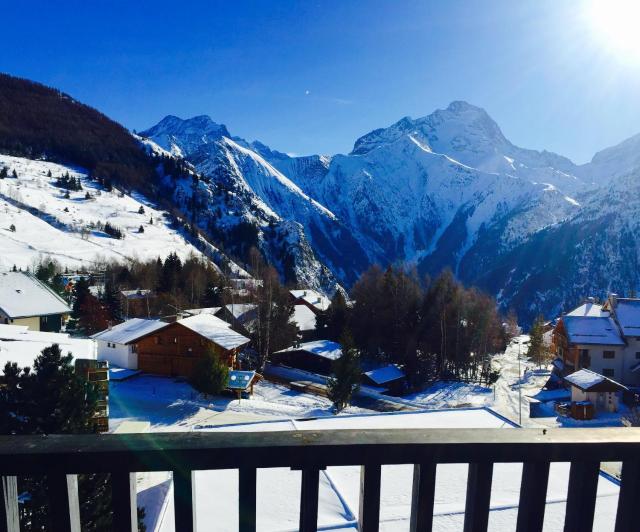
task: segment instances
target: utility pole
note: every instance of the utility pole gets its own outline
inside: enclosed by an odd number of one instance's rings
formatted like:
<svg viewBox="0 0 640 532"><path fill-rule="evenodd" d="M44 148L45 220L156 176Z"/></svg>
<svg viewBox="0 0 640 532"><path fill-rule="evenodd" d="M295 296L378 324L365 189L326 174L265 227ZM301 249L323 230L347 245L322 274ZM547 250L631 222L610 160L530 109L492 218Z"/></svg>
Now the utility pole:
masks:
<svg viewBox="0 0 640 532"><path fill-rule="evenodd" d="M519 337L518 342L519 349L518 350L518 377L519 383L518 381L519 403L519 424L522 428L522 413L521 390L522 383L521 368L521 359L520 361L521 353L521 340Z"/></svg>

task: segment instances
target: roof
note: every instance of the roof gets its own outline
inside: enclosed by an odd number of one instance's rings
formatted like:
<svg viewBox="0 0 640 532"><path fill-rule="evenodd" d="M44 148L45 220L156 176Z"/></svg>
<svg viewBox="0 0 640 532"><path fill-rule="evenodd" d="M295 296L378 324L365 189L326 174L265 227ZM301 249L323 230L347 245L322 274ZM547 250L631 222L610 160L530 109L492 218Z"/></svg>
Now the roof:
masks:
<svg viewBox="0 0 640 532"><path fill-rule="evenodd" d="M64 333L59 333L32 331L26 326L20 326L0 324L0 367L4 367L7 362L15 362L21 367L32 366L35 359L43 349L55 343L59 345L63 356L70 352L74 359L96 359L95 343L92 339L80 338L73 338Z"/></svg>
<svg viewBox="0 0 640 532"><path fill-rule="evenodd" d="M176 322L185 327L186 327L227 350L233 349L249 343L250 339L232 330L228 323L210 314L200 314L182 319Z"/></svg>
<svg viewBox="0 0 640 532"><path fill-rule="evenodd" d="M310 309L305 305L294 305L294 310L290 321L296 324L299 330L302 331L314 330L316 327L316 314Z"/></svg>
<svg viewBox="0 0 640 532"><path fill-rule="evenodd" d="M256 375L256 371L246 371L230 370L228 378L227 388L234 390L243 390L247 389L252 382Z"/></svg>
<svg viewBox="0 0 640 532"><path fill-rule="evenodd" d="M565 381L583 391L611 391L626 390L626 387L611 379L588 369L581 369L565 377Z"/></svg>
<svg viewBox="0 0 640 532"><path fill-rule="evenodd" d="M611 317L607 317L564 316L562 320L566 329L568 338L570 343L577 344L612 345L625 345L617 326Z"/></svg>
<svg viewBox="0 0 640 532"><path fill-rule="evenodd" d="M609 311L603 310L602 305L591 302L586 302L566 314L568 316L598 317L609 317L610 314Z"/></svg>
<svg viewBox="0 0 640 532"><path fill-rule="evenodd" d="M144 336L163 328L169 324L159 320L154 320L138 318L133 318L104 331L94 334L92 338L103 341L121 344L128 344L136 341Z"/></svg>
<svg viewBox="0 0 640 532"><path fill-rule="evenodd" d="M218 313L221 309L223 307L206 307L202 308L185 309L183 312L193 315L204 314L209 314L214 315Z"/></svg>
<svg viewBox="0 0 640 532"><path fill-rule="evenodd" d="M238 304L227 304L224 308L229 311L234 318L240 320L254 318L253 313L257 308L257 304L243 303Z"/></svg>
<svg viewBox="0 0 640 532"><path fill-rule="evenodd" d="M324 311L328 308L330 304L330 300L325 296L319 292L315 290L309 289L300 289L298 290L290 290L290 294L296 299L302 300L311 305L318 310Z"/></svg>
<svg viewBox="0 0 640 532"><path fill-rule="evenodd" d="M341 344L327 340L316 340L318 341L307 342L278 351L275 353L280 353L292 351L302 351L330 360L338 360L342 355Z"/></svg>
<svg viewBox="0 0 640 532"><path fill-rule="evenodd" d="M377 384L383 384L400 379L405 378L405 374L398 366L393 364L389 364L389 365L369 371L365 372L364 374Z"/></svg>
<svg viewBox="0 0 640 532"><path fill-rule="evenodd" d="M133 290L122 290L120 293L127 299L143 299L152 294L152 290L146 289L137 289Z"/></svg>
<svg viewBox="0 0 640 532"><path fill-rule="evenodd" d="M63 299L47 286L31 275L23 272L6 272L0 274L0 308L9 318L15 318L50 315L69 313L71 309Z"/></svg>
<svg viewBox="0 0 640 532"><path fill-rule="evenodd" d="M618 298L615 308L615 316L625 336L640 336L640 299L634 299Z"/></svg>

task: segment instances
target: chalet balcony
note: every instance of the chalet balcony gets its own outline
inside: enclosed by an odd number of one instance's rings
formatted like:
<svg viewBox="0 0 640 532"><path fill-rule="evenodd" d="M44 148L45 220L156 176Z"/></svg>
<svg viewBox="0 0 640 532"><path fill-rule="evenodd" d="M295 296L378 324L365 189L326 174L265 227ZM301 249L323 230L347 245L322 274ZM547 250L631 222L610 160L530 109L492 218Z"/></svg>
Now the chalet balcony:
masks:
<svg viewBox="0 0 640 532"><path fill-rule="evenodd" d="M464 515L464 532L487 531L494 463L523 463L516 528L518 532L542 531L550 464L554 462L570 462L564 532L584 532L593 529L600 462L619 461L623 463L615 524L615 532L638 530L637 510L640 506L640 428L605 428L601 429L514 429L401 429L263 432L212 432L31 436L0 436L0 473L5 504L1 505L0 530L15 532L18 507L15 477L25 475L45 475L50 487L50 529L59 532L79 531L75 474L91 472L112 473L114 531L136 530L135 471L171 471L173 475L173 497L176 532L195 531L194 506L194 471L238 469L238 509L239 529L243 532L256 531L257 468L285 468L301 470L299 530L310 531L318 529L319 472L329 466L361 466L358 529L366 532L379 530L382 465L391 464L413 464L413 479L410 529L415 532L432 530L436 471L437 464L469 464Z"/></svg>

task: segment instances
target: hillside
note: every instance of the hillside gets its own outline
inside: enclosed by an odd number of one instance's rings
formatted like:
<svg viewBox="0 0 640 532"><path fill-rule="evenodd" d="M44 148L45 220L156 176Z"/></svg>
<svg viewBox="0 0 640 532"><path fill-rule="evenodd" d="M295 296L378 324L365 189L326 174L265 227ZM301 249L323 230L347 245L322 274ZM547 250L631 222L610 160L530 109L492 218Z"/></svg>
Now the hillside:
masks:
<svg viewBox="0 0 640 532"><path fill-rule="evenodd" d="M208 255L216 251L201 241L188 242L188 236L180 229L175 227L172 218L164 211L155 207L153 203L140 194L126 195L115 189L108 191L91 179L80 169L49 162L32 160L0 154L0 169L6 167L10 176L15 169L18 178L6 177L0 181L0 271L14 267L26 268L42 257L50 257L71 268L91 268L98 262L106 260L152 259L165 256L173 250L183 259L192 254L200 256L203 249ZM83 190L69 191L69 197L65 199L65 189L56 186L56 179L67 174L73 179L78 178ZM103 230L106 222L123 232L123 239L112 238ZM85 199L88 192L90 199Z"/></svg>

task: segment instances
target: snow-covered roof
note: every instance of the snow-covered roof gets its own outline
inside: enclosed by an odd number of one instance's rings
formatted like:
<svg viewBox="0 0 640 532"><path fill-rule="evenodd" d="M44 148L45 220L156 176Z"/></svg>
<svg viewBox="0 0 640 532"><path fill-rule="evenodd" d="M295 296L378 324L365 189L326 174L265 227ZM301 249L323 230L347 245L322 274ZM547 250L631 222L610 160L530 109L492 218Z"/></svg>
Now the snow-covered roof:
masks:
<svg viewBox="0 0 640 532"><path fill-rule="evenodd" d="M23 272L5 272L0 274L0 309L11 318L16 318L70 313L70 309L64 300L49 288L31 275Z"/></svg>
<svg viewBox="0 0 640 532"><path fill-rule="evenodd" d="M7 362L15 362L22 367L28 366L32 367L35 359L43 349L55 343L60 346L61 352L65 355L70 352L74 358L96 359L95 343L92 339L80 338L72 338L68 334L47 332L33 331L26 326L20 326L0 324L0 366L4 367Z"/></svg>
<svg viewBox="0 0 640 532"><path fill-rule="evenodd" d="M617 326L611 317L607 317L564 316L563 321L570 343L577 344L612 345L624 345L625 343L621 336Z"/></svg>
<svg viewBox="0 0 640 532"><path fill-rule="evenodd" d="M326 310L329 306L330 302L329 298L318 292L314 290L310 289L300 289L298 290L290 290L290 294L297 300L302 300L311 305L315 308L322 311Z"/></svg>
<svg viewBox="0 0 640 532"><path fill-rule="evenodd" d="M299 346L293 346L279 351L276 353L281 353L291 351L302 351L331 360L338 360L342 355L341 344L327 340L317 340L315 341L307 342L299 344Z"/></svg>
<svg viewBox="0 0 640 532"><path fill-rule="evenodd" d="M567 316L599 317L609 317L610 313L603 309L602 305L595 303L591 302L587 302L567 313Z"/></svg>
<svg viewBox="0 0 640 532"><path fill-rule="evenodd" d="M140 338L165 327L170 324L159 320L155 320L138 318L132 318L120 324L116 325L111 328L100 332L93 335L92 338L103 341L121 344L127 344L134 342Z"/></svg>
<svg viewBox="0 0 640 532"><path fill-rule="evenodd" d="M233 370L229 372L227 388L234 390L243 390L247 389L255 377L257 372L253 371L243 371Z"/></svg>
<svg viewBox="0 0 640 532"><path fill-rule="evenodd" d="M291 318L291 322L295 323L300 331L305 331L314 330L316 326L316 314L310 309L305 305L294 305L294 310L293 314Z"/></svg>
<svg viewBox="0 0 640 532"><path fill-rule="evenodd" d="M615 316L625 336L640 336L640 299L632 299L618 298L615 308Z"/></svg>
<svg viewBox="0 0 640 532"><path fill-rule="evenodd" d="M584 391L588 391L598 387L616 389L622 390L626 389L624 386L609 378L588 369L581 369L565 377L565 381L578 388Z"/></svg>
<svg viewBox="0 0 640 532"><path fill-rule="evenodd" d="M239 320L253 318L253 313L257 308L257 304L245 303L238 303L236 304L226 304L225 309L229 311L234 318Z"/></svg>
<svg viewBox="0 0 640 532"><path fill-rule="evenodd" d="M405 377L405 373L399 368L393 364L389 364L389 365L369 371L365 372L365 375L375 382L377 384L384 384L395 380L400 379Z"/></svg>
<svg viewBox="0 0 640 532"><path fill-rule="evenodd" d="M227 323L220 319L209 314L200 314L179 320L176 322L186 327L225 349L230 350L249 343L250 339L232 330Z"/></svg>
<svg viewBox="0 0 640 532"><path fill-rule="evenodd" d="M204 307L202 308L185 309L183 312L193 315L204 314L209 314L214 315L218 313L221 309L223 307Z"/></svg>
<svg viewBox="0 0 640 532"><path fill-rule="evenodd" d="M127 299L138 299L145 298L152 294L152 290L146 289L135 289L133 290L122 290L120 293Z"/></svg>

